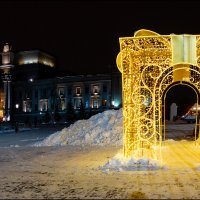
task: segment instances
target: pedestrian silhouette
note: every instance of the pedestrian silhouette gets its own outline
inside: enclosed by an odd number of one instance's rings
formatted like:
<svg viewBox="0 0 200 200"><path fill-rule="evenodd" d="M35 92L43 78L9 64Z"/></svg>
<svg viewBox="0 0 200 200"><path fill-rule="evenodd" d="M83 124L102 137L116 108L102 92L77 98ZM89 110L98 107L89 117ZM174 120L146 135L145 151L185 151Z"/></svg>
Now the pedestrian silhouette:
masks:
<svg viewBox="0 0 200 200"><path fill-rule="evenodd" d="M19 127L18 122L15 122L15 132L17 133L19 131Z"/></svg>

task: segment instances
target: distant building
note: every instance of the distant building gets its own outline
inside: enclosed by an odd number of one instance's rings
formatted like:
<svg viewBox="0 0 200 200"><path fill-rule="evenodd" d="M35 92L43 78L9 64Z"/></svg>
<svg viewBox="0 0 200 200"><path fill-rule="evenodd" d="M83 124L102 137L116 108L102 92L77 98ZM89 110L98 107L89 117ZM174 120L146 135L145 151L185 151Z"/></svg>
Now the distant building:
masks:
<svg viewBox="0 0 200 200"><path fill-rule="evenodd" d="M61 76L57 67L55 57L45 52L37 50L32 50L30 51L22 51L14 53L14 65L16 66L11 69L12 78L11 101L11 120L15 121L28 122L32 123L36 120L41 123L45 121L45 116L49 116L47 121L66 121L66 114L69 108L70 102L71 102L76 116L78 116L81 111L81 104L83 105L86 117L88 117L93 114L112 108L120 108L122 103L121 88L121 73L117 70L114 72L105 74L87 75L68 75L64 74ZM0 108L0 116L1 114L1 106ZM0 100L3 100L0 95Z"/></svg>
<svg viewBox="0 0 200 200"><path fill-rule="evenodd" d="M14 58L14 63L15 67L13 68L11 72L13 77L13 81L24 81L31 78L34 80L42 79L51 77L55 76L56 70L57 70L55 57L52 56L45 52L38 50L32 50L28 51L24 51L16 52Z"/></svg>

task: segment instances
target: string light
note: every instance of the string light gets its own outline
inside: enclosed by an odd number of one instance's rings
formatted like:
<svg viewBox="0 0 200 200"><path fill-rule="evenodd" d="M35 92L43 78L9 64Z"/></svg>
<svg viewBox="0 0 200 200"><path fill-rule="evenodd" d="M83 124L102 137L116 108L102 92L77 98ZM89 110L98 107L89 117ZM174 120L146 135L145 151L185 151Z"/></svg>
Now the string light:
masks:
<svg viewBox="0 0 200 200"><path fill-rule="evenodd" d="M127 157L133 156L138 158L145 157L156 159L160 159L161 155L161 146L163 141L162 139L165 128L164 118L165 108L163 97L166 90L171 84L176 82L190 84L200 92L200 35L177 35L173 34L169 35L160 35L152 31L143 29L136 32L133 37L124 37L119 39L120 47L120 51L116 60L118 68L122 74L122 88L123 110L123 125L124 133L123 142L124 156ZM197 99L197 109L198 107L198 97Z"/></svg>

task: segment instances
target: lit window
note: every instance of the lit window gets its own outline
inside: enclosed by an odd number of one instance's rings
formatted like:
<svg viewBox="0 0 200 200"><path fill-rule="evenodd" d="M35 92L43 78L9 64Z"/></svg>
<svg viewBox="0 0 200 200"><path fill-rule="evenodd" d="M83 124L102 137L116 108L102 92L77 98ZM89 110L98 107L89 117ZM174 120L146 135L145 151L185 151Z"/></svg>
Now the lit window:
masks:
<svg viewBox="0 0 200 200"><path fill-rule="evenodd" d="M103 99L102 102L102 106L106 106L107 100Z"/></svg>
<svg viewBox="0 0 200 200"><path fill-rule="evenodd" d="M99 86L95 85L94 87L93 85L93 93L94 95L98 95L99 93L99 89L100 91Z"/></svg>
<svg viewBox="0 0 200 200"><path fill-rule="evenodd" d="M98 108L99 106L97 98L96 100L95 98L92 102L92 107L94 108Z"/></svg>
<svg viewBox="0 0 200 200"><path fill-rule="evenodd" d="M74 108L76 109L80 109L81 100L79 99L75 99L74 102Z"/></svg>
<svg viewBox="0 0 200 200"><path fill-rule="evenodd" d="M41 99L40 101L40 105L39 108L40 106L40 111L47 111L48 109L48 100L46 99Z"/></svg>
<svg viewBox="0 0 200 200"><path fill-rule="evenodd" d="M64 98L62 98L60 99L59 110L63 110L62 111L66 109L66 99Z"/></svg>
<svg viewBox="0 0 200 200"><path fill-rule="evenodd" d="M78 97L81 93L81 88L80 87L76 87L76 94Z"/></svg>
<svg viewBox="0 0 200 200"><path fill-rule="evenodd" d="M59 94L60 96L64 96L64 88L59 88Z"/></svg>
<svg viewBox="0 0 200 200"><path fill-rule="evenodd" d="M98 107L98 103L97 100L94 100L93 103L93 108L97 108Z"/></svg>
<svg viewBox="0 0 200 200"><path fill-rule="evenodd" d="M32 101L30 100L24 100L23 103L23 112L31 112L31 109L32 105L31 107Z"/></svg>

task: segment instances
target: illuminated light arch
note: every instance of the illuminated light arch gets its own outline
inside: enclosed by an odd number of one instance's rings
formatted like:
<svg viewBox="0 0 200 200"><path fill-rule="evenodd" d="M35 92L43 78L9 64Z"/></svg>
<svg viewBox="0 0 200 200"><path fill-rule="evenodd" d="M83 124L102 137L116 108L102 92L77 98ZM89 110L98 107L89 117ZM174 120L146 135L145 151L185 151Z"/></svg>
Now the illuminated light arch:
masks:
<svg viewBox="0 0 200 200"><path fill-rule="evenodd" d="M162 98L165 91L170 85L176 82L182 83L184 82L190 84L200 92L200 35L190 35L186 34L182 35L160 35L152 31L141 29L143 30L136 31L133 37L125 37L119 39L120 45L120 50L116 60L118 68L122 74L123 123L124 134L123 135L123 142L124 156L126 157L133 156L139 158L144 156L158 159L159 153L161 149L163 132L162 109ZM197 107L199 102L197 101Z"/></svg>

